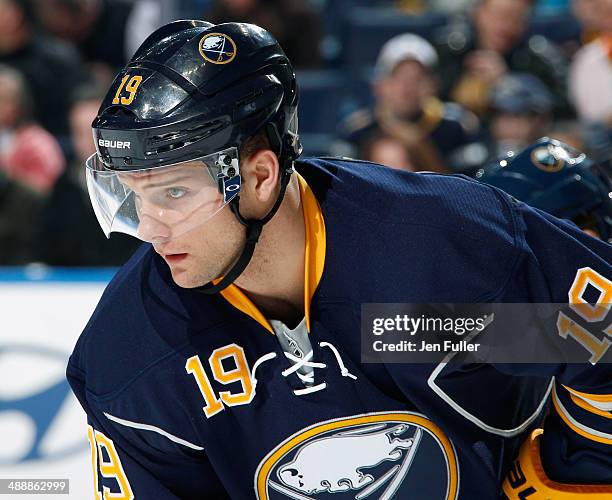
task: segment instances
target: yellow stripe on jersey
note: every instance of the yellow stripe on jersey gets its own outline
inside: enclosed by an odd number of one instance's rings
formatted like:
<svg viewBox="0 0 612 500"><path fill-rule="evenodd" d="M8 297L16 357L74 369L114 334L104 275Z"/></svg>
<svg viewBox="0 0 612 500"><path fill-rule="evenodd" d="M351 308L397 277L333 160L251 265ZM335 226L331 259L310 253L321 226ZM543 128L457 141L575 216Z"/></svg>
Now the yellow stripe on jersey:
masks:
<svg viewBox="0 0 612 500"><path fill-rule="evenodd" d="M321 209L315 196L303 177L296 173L298 181L305 227L305 243L304 270L305 274L304 285L304 304L307 329L310 333L310 302L323 273L326 249L326 231ZM274 330L261 312L242 290L233 283L219 293L229 302L229 303L259 323L271 333L274 334ZM216 284L221 278L212 281Z"/></svg>
<svg viewBox="0 0 612 500"><path fill-rule="evenodd" d="M267 320L257 307L245 294L239 287L232 283L219 293L229 302L229 303L259 323L271 333L275 334L271 326Z"/></svg>
<svg viewBox="0 0 612 500"><path fill-rule="evenodd" d="M593 394L581 392L567 386L563 385L563 387L573 394L582 398L590 400L597 402L606 403L612 403L612 394Z"/></svg>
<svg viewBox="0 0 612 500"><path fill-rule="evenodd" d="M573 403L589 412L608 419L612 419L612 412L600 409L590 404L583 399L575 395L570 393L570 397Z"/></svg>
<svg viewBox="0 0 612 500"><path fill-rule="evenodd" d="M304 179L298 174L298 178L305 225L305 277L304 298L306 325L309 332L311 331L310 322L310 304L315 291L321 279L323 273L326 251L326 231L321 208L316 198Z"/></svg>
<svg viewBox="0 0 612 500"><path fill-rule="evenodd" d="M555 482L548 478L545 472L540 459L539 437L544 431L536 428L525 441L521 447L519 454L511 469L504 480L502 487L505 494L510 500L518 500L526 498L530 500L576 500L580 499L597 500L609 500L612 496L612 485L566 484Z"/></svg>
<svg viewBox="0 0 612 500"><path fill-rule="evenodd" d="M553 388L552 396L553 404L557 412L566 425L570 427L576 433L590 440L609 445L612 445L612 434L605 433L589 427L577 421L564 406L560 400L556 392L556 388Z"/></svg>
<svg viewBox="0 0 612 500"><path fill-rule="evenodd" d="M564 385L563 388L567 390L573 403L577 406L589 412L608 419L612 419L612 396L608 395L589 394L580 392Z"/></svg>

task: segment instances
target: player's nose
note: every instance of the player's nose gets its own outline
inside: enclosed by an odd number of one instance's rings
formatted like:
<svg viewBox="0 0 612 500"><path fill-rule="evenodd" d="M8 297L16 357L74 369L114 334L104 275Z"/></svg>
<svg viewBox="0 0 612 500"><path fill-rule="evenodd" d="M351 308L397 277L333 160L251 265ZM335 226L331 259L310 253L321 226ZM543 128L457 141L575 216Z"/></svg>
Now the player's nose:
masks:
<svg viewBox="0 0 612 500"><path fill-rule="evenodd" d="M148 215L141 214L137 235L139 239L156 244L164 243L170 239L172 232L170 227L157 219Z"/></svg>

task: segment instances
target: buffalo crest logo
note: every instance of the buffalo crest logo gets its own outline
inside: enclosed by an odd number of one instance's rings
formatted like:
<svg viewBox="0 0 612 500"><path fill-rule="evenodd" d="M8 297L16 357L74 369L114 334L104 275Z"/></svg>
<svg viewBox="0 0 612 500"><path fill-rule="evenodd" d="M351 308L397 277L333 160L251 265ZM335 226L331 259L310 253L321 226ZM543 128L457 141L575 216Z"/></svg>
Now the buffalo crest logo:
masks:
<svg viewBox="0 0 612 500"><path fill-rule="evenodd" d="M533 150L530 155L532 163L539 169L550 173L557 172L563 169L566 163L563 157L559 154L558 150L559 149L549 145L548 147L541 147Z"/></svg>
<svg viewBox="0 0 612 500"><path fill-rule="evenodd" d="M453 446L440 429L423 416L409 412L385 412L361 415L328 421L303 429L280 444L261 461L255 476L256 497L260 500L293 499L297 500L344 499L357 499L425 498L434 500L455 499L458 493L458 464Z"/></svg>
<svg viewBox="0 0 612 500"><path fill-rule="evenodd" d="M229 36L221 33L212 33L204 36L199 43L199 51L203 58L207 61L214 64L227 64L233 61L237 52L236 44Z"/></svg>

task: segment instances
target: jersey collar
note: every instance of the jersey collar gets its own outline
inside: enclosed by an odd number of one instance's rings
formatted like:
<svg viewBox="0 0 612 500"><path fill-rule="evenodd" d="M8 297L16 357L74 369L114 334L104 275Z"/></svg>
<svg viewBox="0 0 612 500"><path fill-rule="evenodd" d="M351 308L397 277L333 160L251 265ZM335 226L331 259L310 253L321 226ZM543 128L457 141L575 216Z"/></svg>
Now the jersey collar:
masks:
<svg viewBox="0 0 612 500"><path fill-rule="evenodd" d="M314 194L302 176L296 172L301 200L305 227L304 278L304 298L306 326L310 333L310 303L323 273L326 249L326 231L321 208ZM231 284L220 293L230 304L259 323L271 333L275 334L273 328L258 308L238 286Z"/></svg>

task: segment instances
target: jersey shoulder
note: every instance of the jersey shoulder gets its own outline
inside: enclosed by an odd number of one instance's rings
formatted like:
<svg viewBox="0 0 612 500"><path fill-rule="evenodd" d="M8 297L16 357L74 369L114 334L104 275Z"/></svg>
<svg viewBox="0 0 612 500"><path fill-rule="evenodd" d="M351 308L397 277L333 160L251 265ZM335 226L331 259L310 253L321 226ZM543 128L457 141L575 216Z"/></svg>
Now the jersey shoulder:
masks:
<svg viewBox="0 0 612 500"><path fill-rule="evenodd" d="M297 169L306 179L320 203L327 232L328 246L344 260L360 267L361 275L387 289L389 297L397 290L397 298L406 298L406 290L413 290L413 298L429 297L438 300L443 297L452 302L480 300L495 296L511 273L521 252L520 246L521 230L513 200L502 192L464 176L405 172L362 161L323 158L304 161ZM373 259L373 255L382 255L384 259Z"/></svg>
<svg viewBox="0 0 612 500"><path fill-rule="evenodd" d="M150 245L143 245L118 272L106 288L96 308L78 340L69 361L70 368L82 374L88 390L97 395L104 395L121 389L150 368L181 351L195 331L201 332L224 320L212 302L221 299L205 296L179 287L173 283L169 270L161 258L157 256Z"/></svg>
<svg viewBox="0 0 612 500"><path fill-rule="evenodd" d="M348 213L370 220L385 220L399 223L424 225L454 233L459 226L466 234L479 233L485 229L496 230L500 238L512 240L516 229L513 212L516 201L501 191L463 175L449 175L430 172L408 172L365 161L346 158L306 158L297 165L298 172L303 175L324 209L346 208Z"/></svg>

